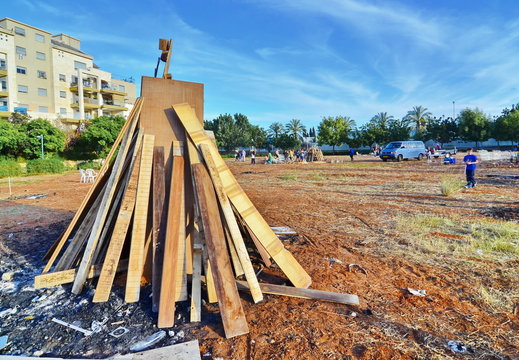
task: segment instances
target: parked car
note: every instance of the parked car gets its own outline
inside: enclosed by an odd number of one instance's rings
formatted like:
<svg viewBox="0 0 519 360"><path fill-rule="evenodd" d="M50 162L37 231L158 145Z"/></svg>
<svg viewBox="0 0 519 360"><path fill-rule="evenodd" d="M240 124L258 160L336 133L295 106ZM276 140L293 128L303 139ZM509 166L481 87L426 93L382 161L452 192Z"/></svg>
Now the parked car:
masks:
<svg viewBox="0 0 519 360"><path fill-rule="evenodd" d="M447 154L449 157L456 154L457 153L457 149L455 148L453 149L448 149L450 150L445 149L435 150L434 154L431 154L431 156L433 156L435 158L445 157Z"/></svg>
<svg viewBox="0 0 519 360"><path fill-rule="evenodd" d="M398 161L406 160L411 158L415 158L421 160L424 158L426 150L425 145L422 141L396 141L389 144L382 150L379 156L384 161L390 159Z"/></svg>

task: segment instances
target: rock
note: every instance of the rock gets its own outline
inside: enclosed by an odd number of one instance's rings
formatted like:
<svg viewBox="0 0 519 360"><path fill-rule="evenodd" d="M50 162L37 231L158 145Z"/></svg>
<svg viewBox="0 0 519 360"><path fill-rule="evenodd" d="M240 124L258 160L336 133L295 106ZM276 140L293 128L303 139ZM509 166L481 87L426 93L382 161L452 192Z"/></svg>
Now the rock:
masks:
<svg viewBox="0 0 519 360"><path fill-rule="evenodd" d="M2 275L2 281L12 281L14 278L15 273L13 272L4 272Z"/></svg>

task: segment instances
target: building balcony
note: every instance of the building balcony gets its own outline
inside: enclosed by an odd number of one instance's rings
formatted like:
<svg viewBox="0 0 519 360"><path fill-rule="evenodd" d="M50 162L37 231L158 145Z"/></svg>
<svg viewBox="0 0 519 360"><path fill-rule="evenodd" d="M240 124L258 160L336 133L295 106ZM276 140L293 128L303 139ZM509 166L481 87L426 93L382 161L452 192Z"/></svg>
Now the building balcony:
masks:
<svg viewBox="0 0 519 360"><path fill-rule="evenodd" d="M96 93L100 91L97 88L91 87L95 85L89 83L83 85L83 92L90 93ZM71 92L78 93L78 84L76 83L72 83L70 89Z"/></svg>
<svg viewBox="0 0 519 360"><path fill-rule="evenodd" d="M104 94L118 95L122 96L126 96L127 94L126 92L120 91L115 87L103 84L101 89L101 93Z"/></svg>
<svg viewBox="0 0 519 360"><path fill-rule="evenodd" d="M14 112L20 113L26 115L27 115L28 111L28 109L24 107L15 107L14 110Z"/></svg>
<svg viewBox="0 0 519 360"><path fill-rule="evenodd" d="M10 115L12 113L8 111L8 107L6 106L0 106L0 118L8 118Z"/></svg>
<svg viewBox="0 0 519 360"><path fill-rule="evenodd" d="M102 106L102 110L110 112L115 111L113 112L125 111L128 109L127 108L124 103L115 102L111 101L105 101Z"/></svg>
<svg viewBox="0 0 519 360"><path fill-rule="evenodd" d="M0 90L0 97L7 97L9 96L9 92L7 90L1 89Z"/></svg>
<svg viewBox="0 0 519 360"><path fill-rule="evenodd" d="M5 66L0 66L0 77L4 77L7 76L8 72L7 74L7 67Z"/></svg>
<svg viewBox="0 0 519 360"><path fill-rule="evenodd" d="M100 107L97 99L85 98L83 100L84 104L84 108L85 110L94 109L99 109ZM71 104L71 107L74 108L79 108L79 104L77 100L76 103Z"/></svg>

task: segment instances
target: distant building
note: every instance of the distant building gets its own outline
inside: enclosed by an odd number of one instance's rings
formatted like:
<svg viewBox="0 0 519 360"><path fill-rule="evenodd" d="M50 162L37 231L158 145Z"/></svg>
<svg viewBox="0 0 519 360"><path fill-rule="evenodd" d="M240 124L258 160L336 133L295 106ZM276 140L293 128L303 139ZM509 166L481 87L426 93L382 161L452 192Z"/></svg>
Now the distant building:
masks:
<svg viewBox="0 0 519 360"><path fill-rule="evenodd" d="M93 57L81 51L80 40L64 34L53 35L48 32L9 18L2 18L0 22L0 118L7 118L13 112L17 112L27 114L34 118L40 117L60 121L65 124L75 125L101 115L128 115L136 99L136 87L134 83L113 78L111 73L102 70L93 63Z"/></svg>

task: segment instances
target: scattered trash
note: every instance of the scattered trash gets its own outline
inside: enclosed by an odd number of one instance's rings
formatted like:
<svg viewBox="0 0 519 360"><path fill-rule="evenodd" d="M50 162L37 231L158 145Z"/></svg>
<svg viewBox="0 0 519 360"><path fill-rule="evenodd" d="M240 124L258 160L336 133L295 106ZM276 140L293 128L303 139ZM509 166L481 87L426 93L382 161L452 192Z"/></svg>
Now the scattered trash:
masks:
<svg viewBox="0 0 519 360"><path fill-rule="evenodd" d="M23 319L26 320L32 320L36 317L32 315L28 315L30 316L27 316Z"/></svg>
<svg viewBox="0 0 519 360"><path fill-rule="evenodd" d="M14 314L18 313L17 312L17 308L15 307L16 308L5 309L7 310L0 311L0 318L3 317Z"/></svg>
<svg viewBox="0 0 519 360"><path fill-rule="evenodd" d="M348 264L348 270L349 272L353 272L353 269L356 268L360 271L366 275L367 275L367 271L361 266L357 264Z"/></svg>
<svg viewBox="0 0 519 360"><path fill-rule="evenodd" d="M25 223L23 222L18 222L17 225L22 225Z"/></svg>
<svg viewBox="0 0 519 360"><path fill-rule="evenodd" d="M426 296L426 290L420 289L418 290L410 288L407 288L408 292L413 295L418 296Z"/></svg>
<svg viewBox="0 0 519 360"><path fill-rule="evenodd" d="M15 273L13 272L4 272L1 277L2 281L12 281L14 278Z"/></svg>
<svg viewBox="0 0 519 360"><path fill-rule="evenodd" d="M112 326L119 325L124 323L124 321L118 321L116 322L112 322L111 324Z"/></svg>
<svg viewBox="0 0 519 360"><path fill-rule="evenodd" d="M127 328L123 327L119 327L115 329L108 335L110 335L116 338L120 337L125 334L129 332L129 331Z"/></svg>
<svg viewBox="0 0 519 360"><path fill-rule="evenodd" d="M451 340L450 342L449 340L447 344L451 350L452 351L456 353L463 353L467 351L467 348L463 343Z"/></svg>
<svg viewBox="0 0 519 360"><path fill-rule="evenodd" d="M138 342L131 346L129 350L133 352L141 351L154 345L160 341L166 336L166 331L162 330L158 332L141 341Z"/></svg>
<svg viewBox="0 0 519 360"><path fill-rule="evenodd" d="M0 339L0 350L4 349L8 344L8 336L1 336Z"/></svg>
<svg viewBox="0 0 519 360"><path fill-rule="evenodd" d="M85 336L89 336L93 334L93 332L89 330L84 329L69 323L67 323L58 319L54 318L53 317L52 321L59 324L70 328L83 333Z"/></svg>
<svg viewBox="0 0 519 360"><path fill-rule="evenodd" d="M478 255L483 255L484 252L482 251L484 250L478 249L474 251L476 252L475 253Z"/></svg>
<svg viewBox="0 0 519 360"><path fill-rule="evenodd" d="M351 312L350 315L352 317L356 317L357 315L357 313L355 312Z"/></svg>
<svg viewBox="0 0 519 360"><path fill-rule="evenodd" d="M373 313L370 309L366 309L362 311L363 314L368 315L373 315Z"/></svg>
<svg viewBox="0 0 519 360"><path fill-rule="evenodd" d="M108 320L106 317L102 322L95 321L92 321L91 328L94 333L98 333L102 331L105 327L105 325Z"/></svg>
<svg viewBox="0 0 519 360"><path fill-rule="evenodd" d="M13 238L14 234L12 233L11 232L8 236L8 238Z"/></svg>
<svg viewBox="0 0 519 360"><path fill-rule="evenodd" d="M335 258L323 258L326 260L330 262L330 267L335 263L342 264L344 263L340 260Z"/></svg>
<svg viewBox="0 0 519 360"><path fill-rule="evenodd" d="M37 199L43 198L49 196L46 194L37 194L39 195L34 195L26 197L24 198L32 200Z"/></svg>

